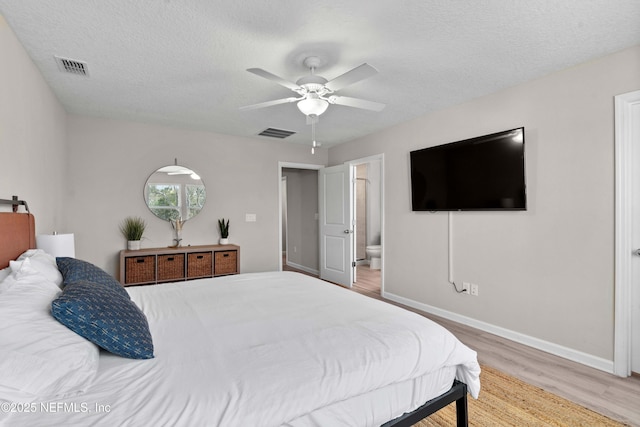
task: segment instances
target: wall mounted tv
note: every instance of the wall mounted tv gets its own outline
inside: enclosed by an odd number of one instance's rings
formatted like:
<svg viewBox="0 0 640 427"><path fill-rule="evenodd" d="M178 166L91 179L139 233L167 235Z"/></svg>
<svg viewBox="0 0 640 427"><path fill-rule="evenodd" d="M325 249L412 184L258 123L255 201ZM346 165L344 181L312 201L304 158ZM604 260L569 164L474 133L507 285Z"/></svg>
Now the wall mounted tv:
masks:
<svg viewBox="0 0 640 427"><path fill-rule="evenodd" d="M496 210L526 210L525 151L524 127L413 151L410 154L412 207L412 211L473 211Z"/></svg>

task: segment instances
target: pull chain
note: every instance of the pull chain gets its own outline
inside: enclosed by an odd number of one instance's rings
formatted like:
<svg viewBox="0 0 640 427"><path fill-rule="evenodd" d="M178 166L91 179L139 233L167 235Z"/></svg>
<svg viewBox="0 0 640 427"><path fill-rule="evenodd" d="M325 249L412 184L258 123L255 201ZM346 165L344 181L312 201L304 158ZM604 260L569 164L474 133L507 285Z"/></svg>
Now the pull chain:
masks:
<svg viewBox="0 0 640 427"><path fill-rule="evenodd" d="M312 143L311 154L315 154L315 149L317 145L316 141L315 128L315 118L313 118L312 121L311 125L312 127Z"/></svg>

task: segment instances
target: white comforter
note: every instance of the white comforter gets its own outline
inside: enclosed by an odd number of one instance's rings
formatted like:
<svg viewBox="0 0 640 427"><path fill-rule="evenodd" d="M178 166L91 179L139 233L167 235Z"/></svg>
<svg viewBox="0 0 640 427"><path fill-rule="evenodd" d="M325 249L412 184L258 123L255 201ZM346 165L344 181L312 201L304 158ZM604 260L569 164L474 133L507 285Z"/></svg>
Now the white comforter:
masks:
<svg viewBox="0 0 640 427"><path fill-rule="evenodd" d="M130 295L147 315L154 340L155 359L136 361L102 353L98 375L87 393L54 405L55 410L11 415L5 419L7 425L210 426L271 426L326 425L326 416L336 408L351 413L348 403L353 401L360 405L368 394L393 407L384 409L394 418L449 388L452 378L444 378L444 386L438 385L431 396L415 395L414 382L424 378L442 377L439 372L449 372L468 385L471 396L478 397L480 371L475 352L466 347L444 328L418 315L301 274L281 272L240 275L161 285L128 288ZM376 416L364 416L357 421L340 421L333 425L380 425ZM405 402L394 390L401 385L414 394ZM390 390L395 399L386 397L378 390Z"/></svg>

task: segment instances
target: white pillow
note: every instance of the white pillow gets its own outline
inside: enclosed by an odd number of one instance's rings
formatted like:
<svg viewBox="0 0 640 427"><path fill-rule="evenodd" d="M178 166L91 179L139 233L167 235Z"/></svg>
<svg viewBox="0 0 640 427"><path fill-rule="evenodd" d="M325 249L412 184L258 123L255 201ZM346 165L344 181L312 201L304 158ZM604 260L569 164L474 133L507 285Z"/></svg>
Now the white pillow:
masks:
<svg viewBox="0 0 640 427"><path fill-rule="evenodd" d="M10 265L13 271L16 271L15 264L18 269L21 263L26 259L30 259L32 267L58 286L62 288L63 278L57 266L56 258L41 249L31 249L28 250L18 257L16 261L11 261Z"/></svg>
<svg viewBox="0 0 640 427"><path fill-rule="evenodd" d="M17 281L15 274L11 273L8 276L1 280L0 281L0 294L1 294L13 286Z"/></svg>
<svg viewBox="0 0 640 427"><path fill-rule="evenodd" d="M34 283L49 282L44 276L40 274L32 267L29 258L22 261L10 261L10 265L8 268L10 272L7 277L0 281L0 293L1 293L18 283L19 280L29 281Z"/></svg>
<svg viewBox="0 0 640 427"><path fill-rule="evenodd" d="M0 270L0 293L2 293L4 289L8 288L12 284L5 280L11 275L12 271L10 266Z"/></svg>
<svg viewBox="0 0 640 427"><path fill-rule="evenodd" d="M35 283L47 282L46 278L38 273L31 265L29 259L17 262L18 261L10 261L10 266L8 267L10 274L2 280L0 280L0 293L2 293L18 283L19 280L28 281Z"/></svg>
<svg viewBox="0 0 640 427"><path fill-rule="evenodd" d="M51 313L51 303L61 292L59 287L46 279L43 275L29 267L30 262L23 262L20 269L10 275L2 283L9 281L9 285L0 295L0 376L0 401L27 403L38 401L57 399L84 392L92 383L98 368L99 350L97 346L76 334L54 319Z"/></svg>
<svg viewBox="0 0 640 427"><path fill-rule="evenodd" d="M3 269L0 269L0 282L2 282L6 277L10 275L12 271L10 267L7 267Z"/></svg>

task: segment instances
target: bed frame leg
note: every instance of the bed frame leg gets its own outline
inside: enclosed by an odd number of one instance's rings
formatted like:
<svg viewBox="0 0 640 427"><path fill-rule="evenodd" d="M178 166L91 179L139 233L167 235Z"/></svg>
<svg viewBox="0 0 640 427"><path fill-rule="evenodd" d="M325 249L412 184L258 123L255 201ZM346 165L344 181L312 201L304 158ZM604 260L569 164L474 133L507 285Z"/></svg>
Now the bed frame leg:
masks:
<svg viewBox="0 0 640 427"><path fill-rule="evenodd" d="M466 391L463 396L456 401L456 409L457 427L468 427L468 415L467 400L467 396Z"/></svg>
<svg viewBox="0 0 640 427"><path fill-rule="evenodd" d="M410 427L437 411L455 402L456 404L456 411L457 427L468 427L467 390L467 385L454 379L453 385L450 390L439 396L427 402L419 408L409 413L407 413L382 425L381 427Z"/></svg>

